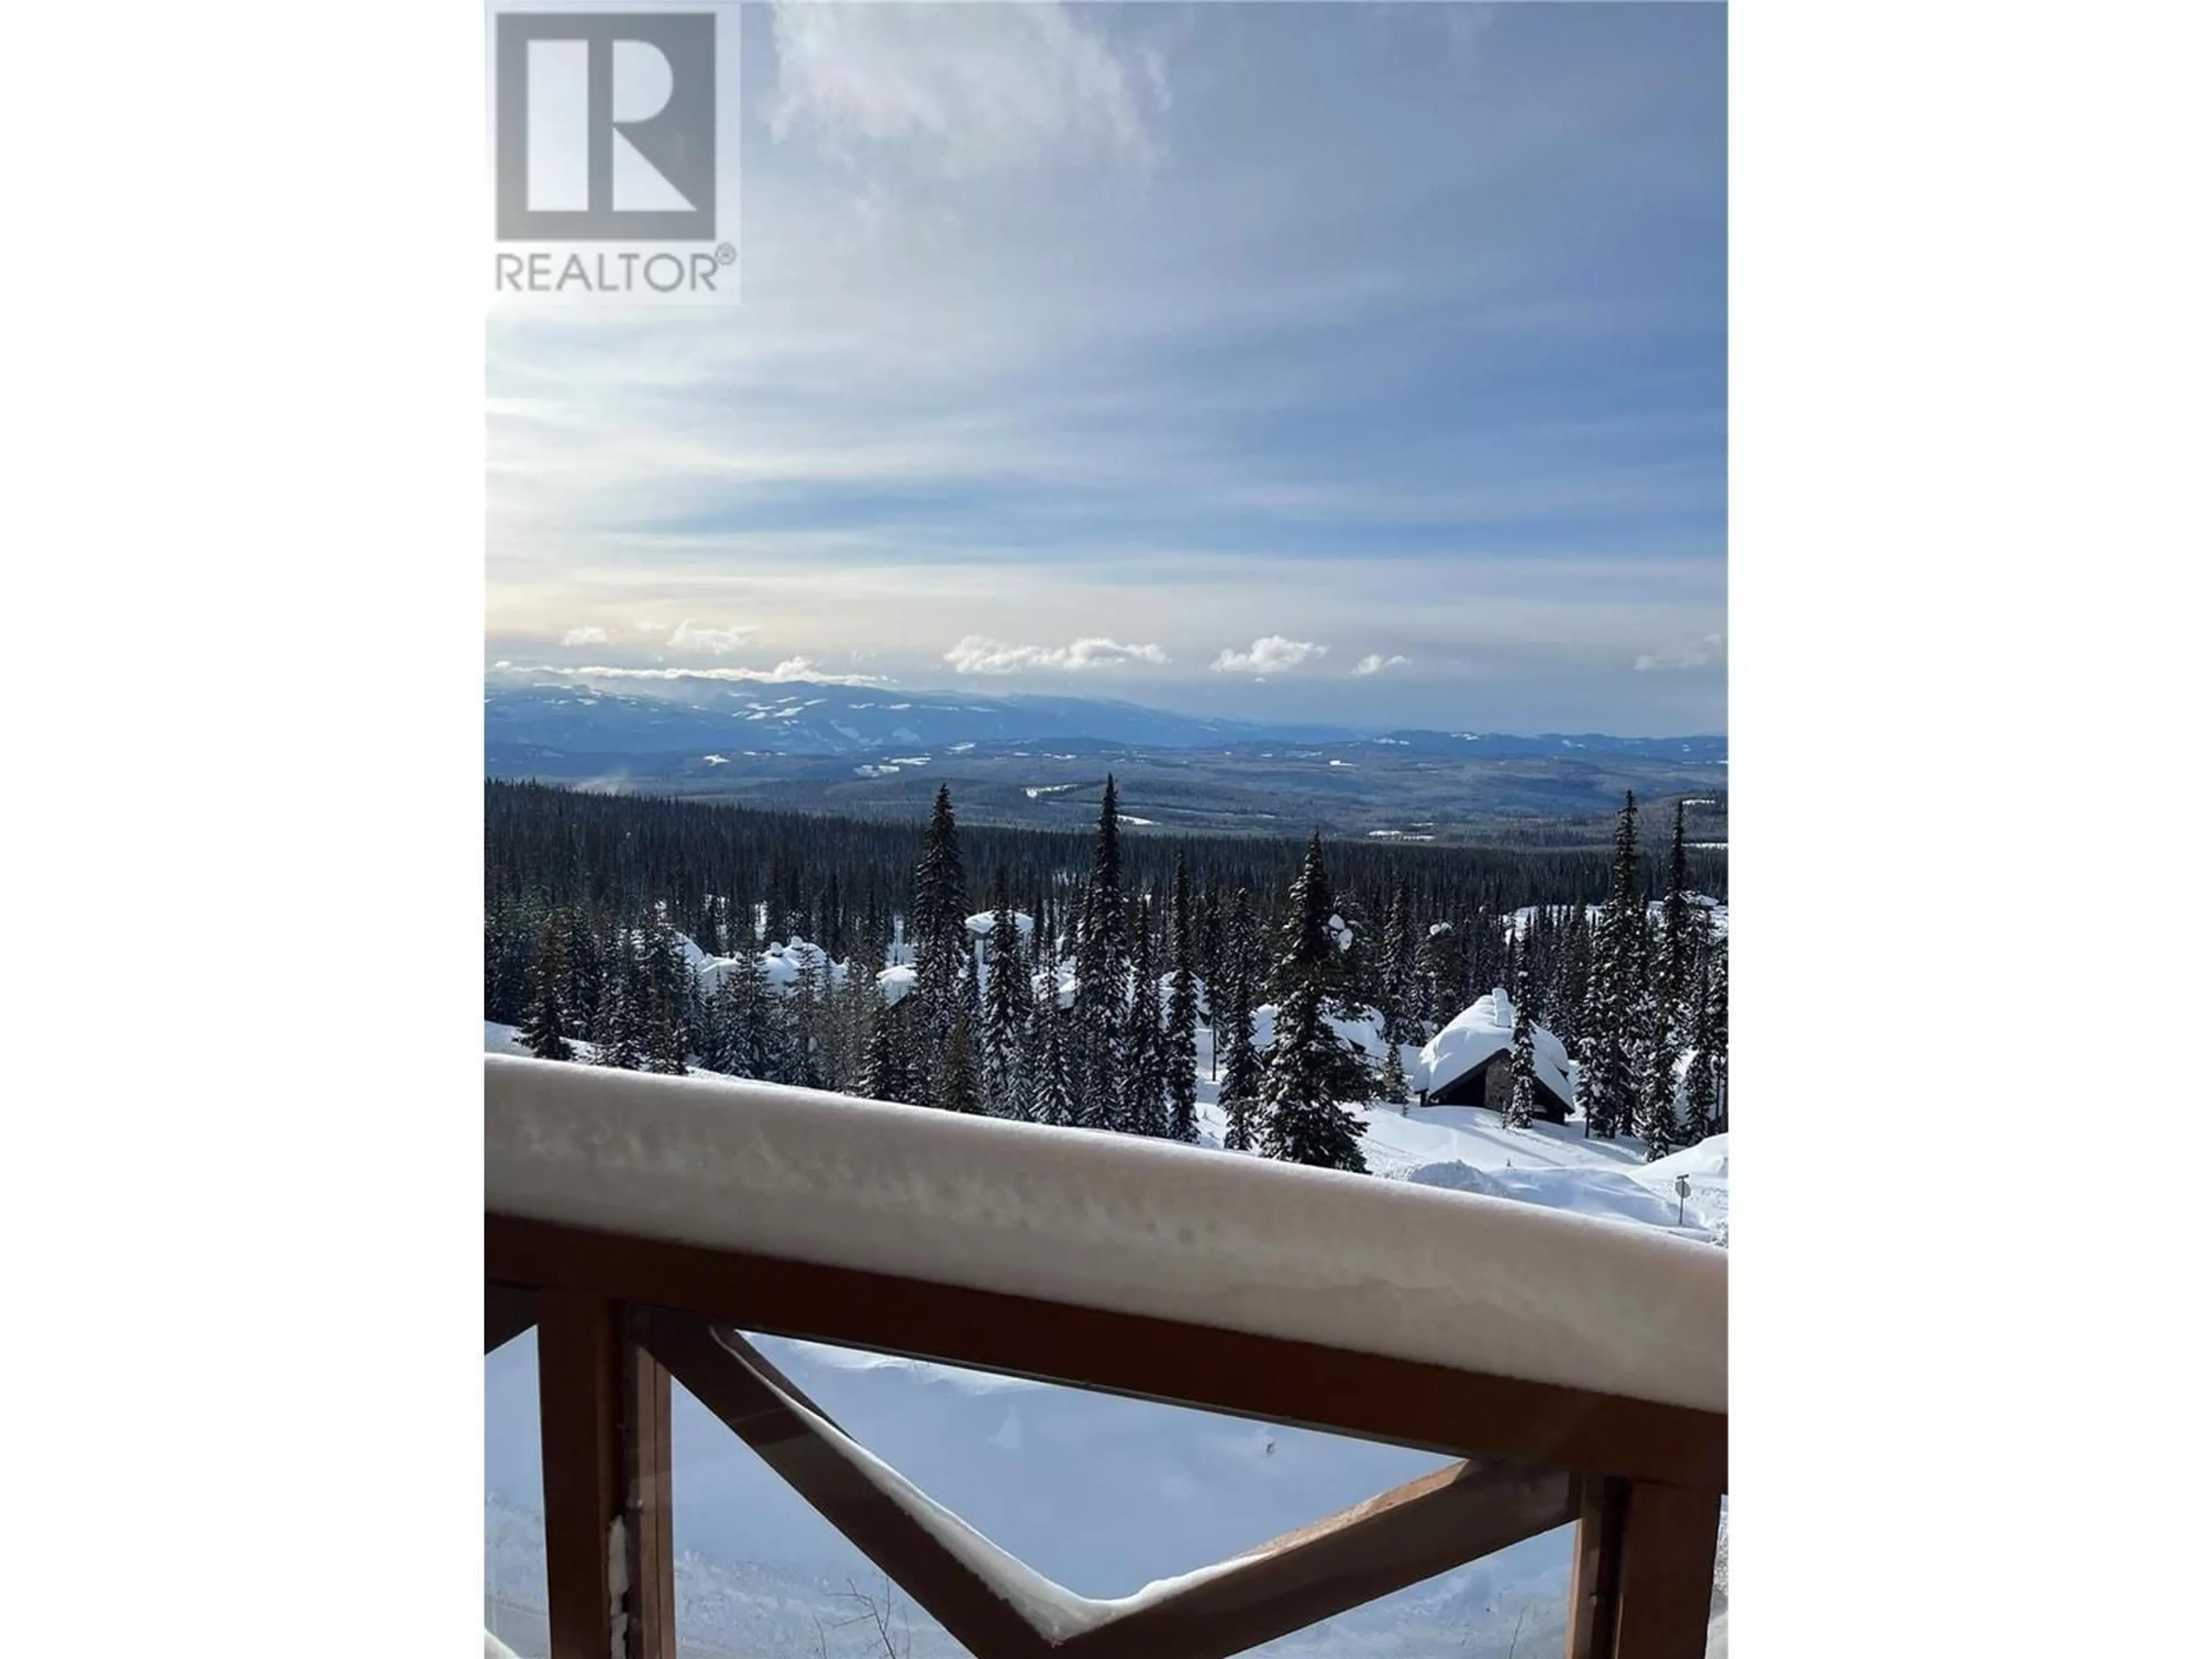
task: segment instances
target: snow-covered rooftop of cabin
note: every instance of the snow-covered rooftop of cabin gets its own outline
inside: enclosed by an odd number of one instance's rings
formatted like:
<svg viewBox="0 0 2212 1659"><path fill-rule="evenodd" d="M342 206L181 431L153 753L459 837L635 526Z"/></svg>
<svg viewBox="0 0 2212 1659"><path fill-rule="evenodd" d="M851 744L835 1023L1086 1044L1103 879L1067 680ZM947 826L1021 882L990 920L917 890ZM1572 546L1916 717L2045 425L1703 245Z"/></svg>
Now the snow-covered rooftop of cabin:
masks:
<svg viewBox="0 0 2212 1659"><path fill-rule="evenodd" d="M486 1207L497 1212L1145 1315L1713 1410L1726 1409L1726 1255L1708 1245L1526 1204L1123 1136L967 1116L763 1084L703 1077L665 1078L493 1054L486 1058Z"/></svg>
<svg viewBox="0 0 2212 1659"><path fill-rule="evenodd" d="M1512 1044L1515 1012L1509 995L1502 988L1481 997L1447 1024L1422 1048L1420 1084L1432 1091L1441 1090ZM1538 1077L1563 1100L1572 1100L1572 1090L1566 1052L1558 1037L1540 1026L1534 1026L1532 1036Z"/></svg>

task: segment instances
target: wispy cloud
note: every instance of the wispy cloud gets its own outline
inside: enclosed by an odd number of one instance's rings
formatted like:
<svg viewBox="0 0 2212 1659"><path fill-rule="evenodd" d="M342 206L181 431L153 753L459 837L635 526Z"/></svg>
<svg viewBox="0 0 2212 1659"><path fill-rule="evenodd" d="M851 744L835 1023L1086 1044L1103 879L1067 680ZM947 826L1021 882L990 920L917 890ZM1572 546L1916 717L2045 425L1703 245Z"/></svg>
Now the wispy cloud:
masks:
<svg viewBox="0 0 2212 1659"><path fill-rule="evenodd" d="M667 648L678 653L702 652L723 656L739 648L760 630L750 623L720 628L696 624L688 620L679 624L668 636Z"/></svg>
<svg viewBox="0 0 2212 1659"><path fill-rule="evenodd" d="M921 159L956 177L1036 169L1067 161L1104 161L1149 172L1162 156L1129 73L1102 38L1077 21L1073 9L1051 2L1012 6L830 5L787 0L774 9L777 76L764 107L769 130L778 142L810 138L833 157L849 164L890 152L908 166ZM1142 70L1155 102L1164 98L1164 70L1148 58ZM880 210L879 191L866 198Z"/></svg>
<svg viewBox="0 0 2212 1659"><path fill-rule="evenodd" d="M561 643L565 648L594 645L605 645L610 643L610 636L604 628L590 625L570 628L562 636Z"/></svg>
<svg viewBox="0 0 2212 1659"><path fill-rule="evenodd" d="M1639 655L1633 663L1637 672L1677 672L1703 668L1724 663L1726 656L1724 635L1713 632L1690 644L1674 646L1658 653Z"/></svg>
<svg viewBox="0 0 2212 1659"><path fill-rule="evenodd" d="M959 673L1001 675L1035 671L1079 672L1136 663L1165 665L1170 659L1164 648L1156 643L1126 644L1104 637L1079 639L1063 647L1012 644L977 635L967 635L944 653L943 659Z"/></svg>
<svg viewBox="0 0 2212 1659"><path fill-rule="evenodd" d="M1287 672L1327 654L1328 646L1320 643L1292 640L1277 634L1255 639L1247 651L1224 648L1211 666L1215 672L1264 676Z"/></svg>
<svg viewBox="0 0 2212 1659"><path fill-rule="evenodd" d="M1395 668L1409 665L1410 659L1405 656L1394 654L1387 657L1380 653L1370 653L1362 658L1353 671L1355 676L1370 677Z"/></svg>

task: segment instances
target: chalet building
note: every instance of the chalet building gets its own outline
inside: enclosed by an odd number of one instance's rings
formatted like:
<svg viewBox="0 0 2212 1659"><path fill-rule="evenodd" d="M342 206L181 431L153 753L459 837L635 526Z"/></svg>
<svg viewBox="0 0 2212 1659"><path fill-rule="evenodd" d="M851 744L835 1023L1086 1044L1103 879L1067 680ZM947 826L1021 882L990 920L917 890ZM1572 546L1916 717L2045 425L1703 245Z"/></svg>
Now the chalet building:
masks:
<svg viewBox="0 0 2212 1659"><path fill-rule="evenodd" d="M1429 1105L1473 1105L1503 1112L1512 1093L1511 1056L1515 1012L1507 991L1501 988L1483 997L1449 1023L1421 1051L1423 1103ZM1540 1026L1534 1027L1535 1116L1550 1122L1565 1122L1573 1090L1565 1047L1554 1035Z"/></svg>

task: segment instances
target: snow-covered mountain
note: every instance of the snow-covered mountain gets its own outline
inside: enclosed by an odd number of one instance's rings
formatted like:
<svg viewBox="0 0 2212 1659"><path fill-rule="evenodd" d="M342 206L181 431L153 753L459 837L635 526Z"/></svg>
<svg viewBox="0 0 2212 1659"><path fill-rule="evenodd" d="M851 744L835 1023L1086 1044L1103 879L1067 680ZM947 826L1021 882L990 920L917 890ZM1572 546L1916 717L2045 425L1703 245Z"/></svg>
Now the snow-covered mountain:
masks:
<svg viewBox="0 0 2212 1659"><path fill-rule="evenodd" d="M1181 750L1291 744L1380 744L1398 750L1465 757L1630 757L1710 763L1726 757L1724 738L1635 738L1592 734L1522 737L1488 732L1410 731L1370 734L1318 725L1244 722L1197 718L1115 700L885 689L824 682L758 683L696 677L636 681L507 671L488 679L484 700L485 743L498 756L538 749L568 755L620 756L686 755L887 756L1027 745L1075 754L1132 747Z"/></svg>
<svg viewBox="0 0 2212 1659"><path fill-rule="evenodd" d="M1350 732L1316 726L1278 726L1201 720L1119 702L1047 696L880 690L829 683L757 684L702 678L653 681L650 693L594 680L550 678L487 684L484 708L487 746L540 747L567 753L633 756L683 751L834 756L946 750L957 744L1056 744L1079 751L1132 745L1177 749L1249 742L1317 742L1351 739Z"/></svg>

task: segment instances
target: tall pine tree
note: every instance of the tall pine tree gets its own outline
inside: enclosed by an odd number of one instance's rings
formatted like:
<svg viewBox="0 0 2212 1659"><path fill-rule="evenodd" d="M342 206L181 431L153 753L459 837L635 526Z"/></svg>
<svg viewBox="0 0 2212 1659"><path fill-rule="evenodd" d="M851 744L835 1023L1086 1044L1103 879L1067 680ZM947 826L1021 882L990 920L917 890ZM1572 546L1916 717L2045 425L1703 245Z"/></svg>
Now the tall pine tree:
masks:
<svg viewBox="0 0 2212 1659"><path fill-rule="evenodd" d="M1017 1077L1025 1032L1030 1019L1030 969L1014 915L1002 880L998 888L988 951L990 965L983 997L981 1048L984 1097L989 1110L1002 1116L1022 1115Z"/></svg>
<svg viewBox="0 0 2212 1659"><path fill-rule="evenodd" d="M1611 1139L1631 1127L1637 1103L1636 1067L1644 940L1647 920L1637 843L1635 798L1626 791L1616 824L1612 888L1599 919L1594 944L1590 993L1582 1024L1593 1044L1594 1057L1584 1127L1587 1134Z"/></svg>
<svg viewBox="0 0 2212 1659"><path fill-rule="evenodd" d="M1169 1107L1166 1133L1170 1139L1188 1143L1197 1139L1195 1110L1198 1001L1195 967L1196 937L1187 863L1179 852L1176 866L1170 925L1172 929L1171 968L1164 1054Z"/></svg>
<svg viewBox="0 0 2212 1659"><path fill-rule="evenodd" d="M1240 888L1233 896L1224 929L1224 948L1213 993L1216 1046L1219 1068L1218 1101L1224 1119L1224 1147L1248 1152L1255 1147L1262 1066L1253 1039L1253 985L1251 923L1248 893Z"/></svg>
<svg viewBox="0 0 2212 1659"><path fill-rule="evenodd" d="M1519 976L1514 998L1510 1066L1511 1088L1503 1117L1504 1127L1525 1130L1532 1126L1536 1107L1536 1080L1533 1017L1528 975L1525 971Z"/></svg>
<svg viewBox="0 0 2212 1659"><path fill-rule="evenodd" d="M568 913L557 908L549 913L542 930L539 950L530 968L531 999L528 1015L519 1033L532 1054L538 1058L565 1061L574 1059L574 1048L568 1038L574 1018L568 1000L573 971Z"/></svg>
<svg viewBox="0 0 2212 1659"><path fill-rule="evenodd" d="M1104 787L1090 882L1085 892L1076 953L1076 988L1071 1029L1065 1036L1073 1050L1070 1081L1075 1096L1079 1122L1088 1127L1114 1127L1122 1115L1126 1086L1122 1045L1130 978L1119 833L1118 793L1110 773Z"/></svg>
<svg viewBox="0 0 2212 1659"><path fill-rule="evenodd" d="M1366 1167L1358 1143L1365 1127L1338 1103L1364 1097L1368 1081L1364 1063L1326 1017L1337 946L1328 925L1333 906L1317 830L1290 896L1290 914L1282 930L1273 979L1277 1000L1274 1031L1261 1087L1261 1150L1265 1156L1310 1165L1364 1172Z"/></svg>
<svg viewBox="0 0 2212 1659"><path fill-rule="evenodd" d="M941 1048L963 1009L965 975L969 968L964 871L949 786L940 785L936 795L921 858L916 867L909 941L914 949L919 1035L932 1051Z"/></svg>

